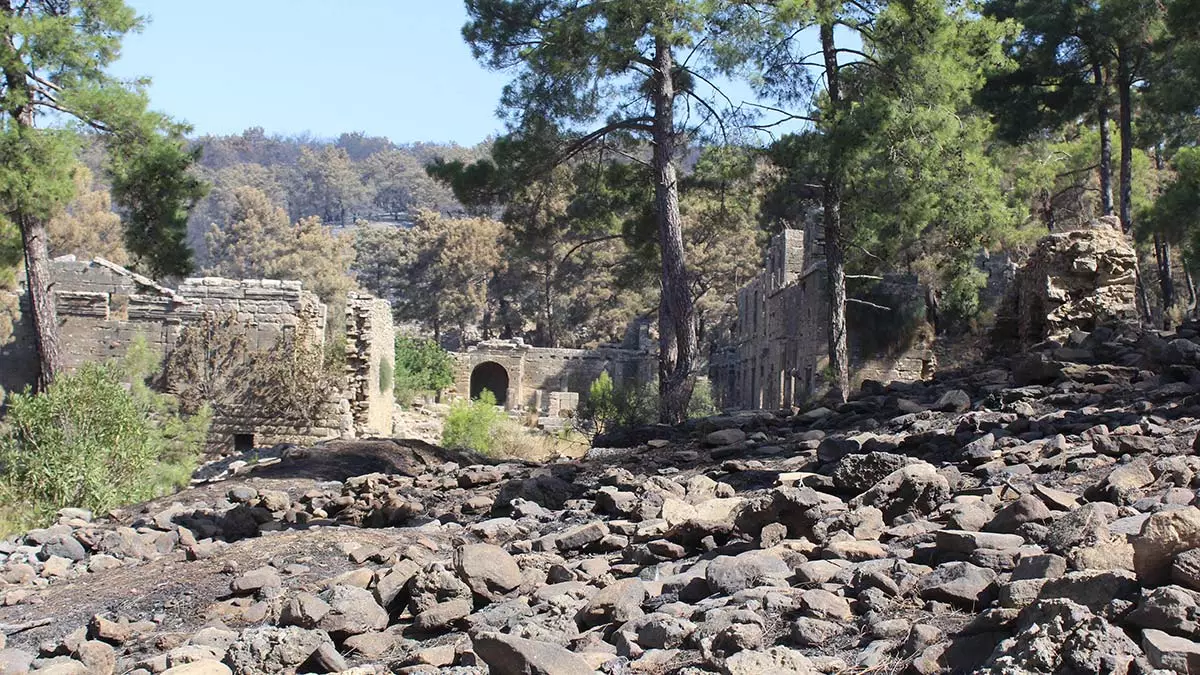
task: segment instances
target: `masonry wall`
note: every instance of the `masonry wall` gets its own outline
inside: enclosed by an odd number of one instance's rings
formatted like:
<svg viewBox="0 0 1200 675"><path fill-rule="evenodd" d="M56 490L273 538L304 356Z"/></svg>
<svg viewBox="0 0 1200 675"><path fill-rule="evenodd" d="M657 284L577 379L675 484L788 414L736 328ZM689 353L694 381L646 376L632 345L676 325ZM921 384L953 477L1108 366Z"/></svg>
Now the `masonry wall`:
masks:
<svg viewBox="0 0 1200 675"><path fill-rule="evenodd" d="M200 321L206 314L234 315L247 334L247 352L270 350L284 333L305 326L304 333L323 346L328 308L296 281L187 278L176 291L99 258L90 262L54 260L52 278L62 349L67 368L123 357L138 337L164 357L173 350L184 327ZM379 391L380 364L393 358L394 338L386 302L358 295L347 303L348 367L346 391L333 391L315 414L289 419L240 394L228 397L239 402L224 404L214 417L209 444L215 449L230 448L240 436L260 447L285 442L302 444L335 437L390 433L392 396ZM18 315L11 338L0 344L0 387L17 392L37 379L37 354L27 310Z"/></svg>
<svg viewBox="0 0 1200 675"><path fill-rule="evenodd" d="M822 392L827 385L825 375L828 365L828 306L823 245L815 226L806 231L786 230L776 235L769 246L763 271L737 294L738 315L726 341L711 354L709 376L718 402L727 408L770 409L799 405ZM855 306L847 317L853 377L858 383L867 378L883 382L931 378L934 358L925 340L914 334L882 344L872 340L886 323L888 337L906 332L897 324L912 312L914 300L923 304L922 291L914 278L892 275L866 292L882 295L895 311L879 316Z"/></svg>
<svg viewBox="0 0 1200 675"><path fill-rule="evenodd" d="M392 429L392 419L395 402L394 392L395 330L390 302L367 295L352 293L348 298L346 312L346 334L349 395L348 399L355 429L359 435L390 436Z"/></svg>
<svg viewBox="0 0 1200 675"><path fill-rule="evenodd" d="M552 392L574 392L584 401L591 385L604 372L608 372L614 383L623 386L636 386L656 380L656 355L644 343L638 348L612 345L589 349L563 349L532 347L518 340L494 340L483 342L455 355L457 365L454 389L450 392L452 396L470 396L472 373L483 364L495 363L503 367L509 378L505 406L511 409L520 408L533 411L550 412Z"/></svg>

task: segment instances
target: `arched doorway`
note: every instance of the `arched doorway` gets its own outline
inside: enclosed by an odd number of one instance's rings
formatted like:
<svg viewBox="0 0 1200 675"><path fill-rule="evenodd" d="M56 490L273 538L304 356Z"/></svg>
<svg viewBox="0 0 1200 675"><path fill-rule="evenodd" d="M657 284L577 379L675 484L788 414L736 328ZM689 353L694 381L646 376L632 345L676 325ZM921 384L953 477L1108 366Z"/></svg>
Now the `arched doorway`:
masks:
<svg viewBox="0 0 1200 675"><path fill-rule="evenodd" d="M498 363L489 361L480 364L472 370L470 382L470 399L478 399L484 389L490 391L495 397L497 404L502 406L506 404L509 382L509 376L505 368Z"/></svg>

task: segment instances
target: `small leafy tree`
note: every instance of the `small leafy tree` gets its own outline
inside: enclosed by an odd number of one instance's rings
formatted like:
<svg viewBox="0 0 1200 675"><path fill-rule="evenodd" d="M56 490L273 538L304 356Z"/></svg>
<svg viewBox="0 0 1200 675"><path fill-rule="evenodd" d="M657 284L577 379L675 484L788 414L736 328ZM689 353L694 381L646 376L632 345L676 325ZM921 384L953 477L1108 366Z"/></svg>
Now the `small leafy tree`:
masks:
<svg viewBox="0 0 1200 675"><path fill-rule="evenodd" d="M402 404L407 404L419 393L428 392L439 393L453 384L453 366L450 355L433 340L403 336L396 336L395 347L394 387L396 399Z"/></svg>
<svg viewBox="0 0 1200 675"><path fill-rule="evenodd" d="M655 386L649 383L638 385L616 385L606 370L590 385L588 400L581 405L577 417L580 430L595 436L619 427L630 427L648 424L657 419L659 400Z"/></svg>
<svg viewBox="0 0 1200 675"><path fill-rule="evenodd" d="M483 454L492 454L498 433L506 418L505 413L498 408L496 399L493 393L486 389L481 392L478 400L454 402L444 424L443 430L442 445L448 448L471 450Z"/></svg>

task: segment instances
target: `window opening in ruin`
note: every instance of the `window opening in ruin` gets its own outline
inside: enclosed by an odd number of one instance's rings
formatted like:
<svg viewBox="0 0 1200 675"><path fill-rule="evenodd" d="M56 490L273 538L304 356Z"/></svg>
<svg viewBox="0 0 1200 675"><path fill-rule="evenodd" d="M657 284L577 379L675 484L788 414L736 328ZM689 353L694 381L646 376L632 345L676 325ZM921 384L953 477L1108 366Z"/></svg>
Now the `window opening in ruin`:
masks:
<svg viewBox="0 0 1200 675"><path fill-rule="evenodd" d="M497 363L489 361L480 364L473 369L470 382L470 395L473 400L478 399L485 388L495 396L497 404L502 406L506 404L509 382L509 376L505 368Z"/></svg>
<svg viewBox="0 0 1200 675"><path fill-rule="evenodd" d="M234 450L238 453L244 453L252 451L255 446L255 439L254 434L244 433L242 434L234 434Z"/></svg>

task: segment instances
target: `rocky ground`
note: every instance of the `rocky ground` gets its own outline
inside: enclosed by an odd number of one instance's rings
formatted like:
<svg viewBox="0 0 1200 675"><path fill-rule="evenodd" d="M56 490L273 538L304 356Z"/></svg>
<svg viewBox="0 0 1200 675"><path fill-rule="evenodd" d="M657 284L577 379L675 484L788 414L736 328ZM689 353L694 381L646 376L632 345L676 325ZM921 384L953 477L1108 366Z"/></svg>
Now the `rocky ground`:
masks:
<svg viewBox="0 0 1200 675"><path fill-rule="evenodd" d="M677 428L653 427L616 437L581 460L548 464L492 462L416 442L343 443L286 452L256 466L225 464L194 490L102 517L64 510L57 525L0 545L0 630L2 673L280 673L309 672L592 673L1200 673L1200 570L1200 458L1194 453L1200 422L1200 340L1191 329L1167 336L1098 330L925 383L869 386L843 407L724 415Z"/></svg>

